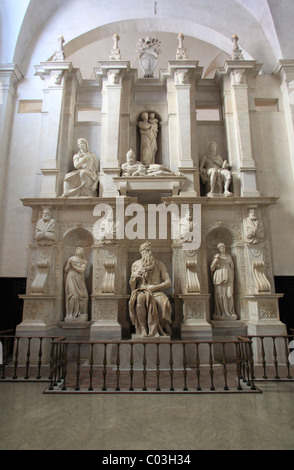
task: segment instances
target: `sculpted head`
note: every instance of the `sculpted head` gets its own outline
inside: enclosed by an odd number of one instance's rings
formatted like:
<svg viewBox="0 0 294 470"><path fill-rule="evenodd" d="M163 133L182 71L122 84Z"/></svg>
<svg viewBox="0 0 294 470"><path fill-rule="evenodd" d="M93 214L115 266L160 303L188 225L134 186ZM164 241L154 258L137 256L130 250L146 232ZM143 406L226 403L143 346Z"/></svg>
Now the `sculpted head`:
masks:
<svg viewBox="0 0 294 470"><path fill-rule="evenodd" d="M134 163L135 161L135 154L133 150L131 148L127 153L126 155L126 159L128 163Z"/></svg>
<svg viewBox="0 0 294 470"><path fill-rule="evenodd" d="M43 208L42 218L45 222L50 220L51 218L51 210L48 206L48 208Z"/></svg>
<svg viewBox="0 0 294 470"><path fill-rule="evenodd" d="M79 138L77 141L78 146L80 149L81 150L85 152L88 151L88 143L86 139L84 138Z"/></svg>
<svg viewBox="0 0 294 470"><path fill-rule="evenodd" d="M217 246L218 249L220 253L225 253L226 249L226 248L225 244L221 242L222 243L218 243Z"/></svg>
<svg viewBox="0 0 294 470"><path fill-rule="evenodd" d="M211 141L208 148L210 149L208 150L215 152L217 149L217 143L215 141Z"/></svg>

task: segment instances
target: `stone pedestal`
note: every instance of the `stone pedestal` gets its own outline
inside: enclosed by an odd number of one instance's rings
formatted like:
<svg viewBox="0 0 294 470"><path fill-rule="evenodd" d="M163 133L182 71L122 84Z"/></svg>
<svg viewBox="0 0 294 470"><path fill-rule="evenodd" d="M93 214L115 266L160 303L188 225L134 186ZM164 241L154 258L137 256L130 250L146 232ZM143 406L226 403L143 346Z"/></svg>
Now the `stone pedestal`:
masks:
<svg viewBox="0 0 294 470"><path fill-rule="evenodd" d="M121 340L121 326L118 321L120 301L128 298L127 296L112 294L101 294L99 295L92 295L92 322L90 333L90 339L98 341L103 340L112 341Z"/></svg>
<svg viewBox="0 0 294 470"><path fill-rule="evenodd" d="M266 336L287 335L286 325L281 322L279 318L279 312L278 301L284 294L276 294L266 293L245 296L248 299L250 319L248 323L248 335L257 336ZM274 359L274 355L273 340L268 340L264 342L265 355L267 363L273 363ZM254 360L257 364L262 362L262 352L260 340L253 339L253 348ZM284 339L281 341L277 341L275 346L279 362L285 363L285 346Z"/></svg>
<svg viewBox="0 0 294 470"><path fill-rule="evenodd" d="M229 343L236 341L238 336L246 336L247 332L247 327L246 323L240 320L219 320L217 321L212 321L212 339L216 342L213 347L214 351L214 360L217 362L222 362L224 350L221 341L229 342L225 346L225 357L228 362L236 362L236 355L237 351L235 343Z"/></svg>

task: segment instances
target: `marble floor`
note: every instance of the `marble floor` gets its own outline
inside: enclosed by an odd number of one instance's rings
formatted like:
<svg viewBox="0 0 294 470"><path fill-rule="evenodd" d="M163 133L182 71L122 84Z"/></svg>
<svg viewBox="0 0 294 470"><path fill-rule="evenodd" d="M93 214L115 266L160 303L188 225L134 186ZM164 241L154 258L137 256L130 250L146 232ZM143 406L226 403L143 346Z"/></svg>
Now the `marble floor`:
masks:
<svg viewBox="0 0 294 470"><path fill-rule="evenodd" d="M44 394L46 383L15 383L1 382L0 387L0 450L7 450L200 450L294 450L294 382L262 383L260 387L263 393L247 394L110 394Z"/></svg>

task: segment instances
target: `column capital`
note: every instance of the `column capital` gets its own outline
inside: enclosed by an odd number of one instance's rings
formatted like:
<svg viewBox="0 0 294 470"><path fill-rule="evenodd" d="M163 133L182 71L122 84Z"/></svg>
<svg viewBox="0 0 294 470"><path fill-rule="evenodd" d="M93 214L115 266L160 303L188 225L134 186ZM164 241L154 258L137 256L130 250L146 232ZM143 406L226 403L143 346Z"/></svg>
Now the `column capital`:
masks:
<svg viewBox="0 0 294 470"><path fill-rule="evenodd" d="M279 78L288 85L294 80L294 59L283 59L279 60L273 72L274 76Z"/></svg>
<svg viewBox="0 0 294 470"><path fill-rule="evenodd" d="M13 85L20 80L23 76L17 64L13 63L1 63L0 66L0 79L3 85Z"/></svg>
<svg viewBox="0 0 294 470"><path fill-rule="evenodd" d="M64 77L66 73L72 73L73 70L73 66L71 62L63 61L48 61L46 62L42 62L38 65L35 65L36 73L40 78L48 83L48 87L53 87L62 85Z"/></svg>
<svg viewBox="0 0 294 470"><path fill-rule="evenodd" d="M200 81L203 71L203 67L199 67L199 61L188 60L184 60L180 60L168 61L168 70L166 76L173 78L177 85L183 85L190 84L193 80Z"/></svg>
<svg viewBox="0 0 294 470"><path fill-rule="evenodd" d="M244 74L248 77L252 78L256 78L262 68L262 64L254 60L226 60L223 67L218 67L216 71L215 78L217 82L221 81L224 77L229 76L238 72Z"/></svg>

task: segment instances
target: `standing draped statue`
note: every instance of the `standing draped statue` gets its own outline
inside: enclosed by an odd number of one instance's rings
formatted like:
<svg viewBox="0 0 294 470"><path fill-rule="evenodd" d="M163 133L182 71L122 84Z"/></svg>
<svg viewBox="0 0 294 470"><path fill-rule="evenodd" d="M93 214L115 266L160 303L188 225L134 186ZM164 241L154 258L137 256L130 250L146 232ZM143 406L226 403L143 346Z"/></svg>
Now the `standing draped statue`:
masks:
<svg viewBox="0 0 294 470"><path fill-rule="evenodd" d="M237 319L234 309L234 301L233 297L234 287L234 265L232 257L226 253L226 247L224 243L219 243L217 247L219 251L213 258L210 268L213 275L214 293L214 302L215 300L213 320L233 320Z"/></svg>
<svg viewBox="0 0 294 470"><path fill-rule="evenodd" d="M84 257L84 253L82 247L77 247L74 255L69 258L64 269L66 277L65 288L66 314L66 319L75 319L83 315L87 314L88 302L88 294L84 278L87 265L87 261Z"/></svg>
<svg viewBox="0 0 294 470"><path fill-rule="evenodd" d="M140 131L141 138L140 149L140 160L145 166L155 163L155 155L157 151L157 141L158 125L158 121L155 117L154 113L150 113L150 119L147 111L141 114L141 120L138 124Z"/></svg>

